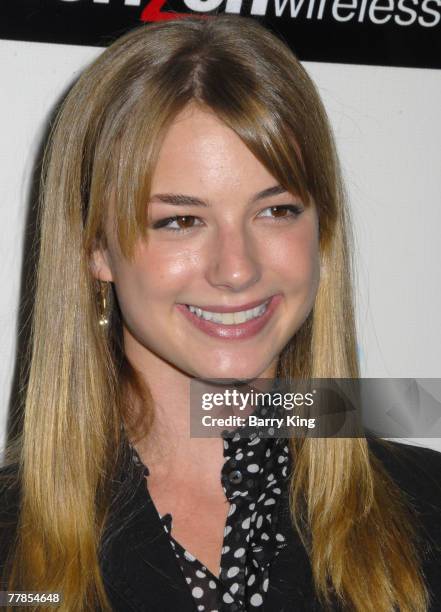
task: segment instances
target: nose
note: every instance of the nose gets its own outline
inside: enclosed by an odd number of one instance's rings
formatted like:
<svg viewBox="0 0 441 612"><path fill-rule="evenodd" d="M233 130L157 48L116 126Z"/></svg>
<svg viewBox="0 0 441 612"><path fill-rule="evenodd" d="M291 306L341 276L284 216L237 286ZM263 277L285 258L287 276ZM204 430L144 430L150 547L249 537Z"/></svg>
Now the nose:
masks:
<svg viewBox="0 0 441 612"><path fill-rule="evenodd" d="M237 292L244 291L258 282L262 275L261 260L255 241L243 229L234 229L230 226L218 231L214 242L209 245L208 263L206 276L208 281L212 286Z"/></svg>

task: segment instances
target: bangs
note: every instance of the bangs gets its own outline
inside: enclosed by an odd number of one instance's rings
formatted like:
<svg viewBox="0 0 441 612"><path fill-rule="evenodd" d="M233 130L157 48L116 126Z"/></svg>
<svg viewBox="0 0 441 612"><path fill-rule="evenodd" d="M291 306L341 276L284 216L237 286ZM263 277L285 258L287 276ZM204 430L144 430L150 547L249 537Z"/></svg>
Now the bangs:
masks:
<svg viewBox="0 0 441 612"><path fill-rule="evenodd" d="M289 120L289 113L286 113L287 103L282 103L283 97L271 81L263 63L251 66L246 62L242 62L226 53L221 58L219 51L214 61L209 58L198 68L198 75L201 85L198 92L202 102L216 114L226 125L232 129L253 154L286 190L299 194L307 206L309 202L308 178L305 172L300 149L300 140L296 136L294 127ZM295 114L295 109L291 108L291 114Z"/></svg>
<svg viewBox="0 0 441 612"><path fill-rule="evenodd" d="M249 99L239 98L237 106L233 106L230 99L228 106L219 105L219 101L211 106L212 110L227 126L231 128L259 161L277 181L284 188L291 193L299 195L306 207L310 205L311 195L309 191L308 178L305 171L300 150L295 136L289 129L275 109L271 109L264 103L251 97Z"/></svg>

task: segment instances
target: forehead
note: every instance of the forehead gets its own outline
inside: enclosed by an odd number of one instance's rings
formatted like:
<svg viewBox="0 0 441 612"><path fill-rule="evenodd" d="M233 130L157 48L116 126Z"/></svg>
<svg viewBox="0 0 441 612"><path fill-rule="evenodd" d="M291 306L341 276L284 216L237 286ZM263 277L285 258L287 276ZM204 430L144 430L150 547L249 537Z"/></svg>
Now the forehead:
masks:
<svg viewBox="0 0 441 612"><path fill-rule="evenodd" d="M277 182L265 167L252 153L232 129L227 126L211 111L201 109L194 105L189 105L176 116L166 133L159 152L159 157L152 176L151 192L191 189L214 197L221 196L225 197L230 191L242 191L246 193L270 186Z"/></svg>

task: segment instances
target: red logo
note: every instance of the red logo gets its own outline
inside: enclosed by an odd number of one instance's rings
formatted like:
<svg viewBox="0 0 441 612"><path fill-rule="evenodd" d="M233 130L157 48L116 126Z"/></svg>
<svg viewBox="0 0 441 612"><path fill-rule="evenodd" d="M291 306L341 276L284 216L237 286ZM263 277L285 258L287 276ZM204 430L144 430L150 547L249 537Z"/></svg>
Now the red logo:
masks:
<svg viewBox="0 0 441 612"><path fill-rule="evenodd" d="M189 16L183 13L161 12L162 8L166 2L166 0L151 0L144 8L140 17L141 21L159 21L166 20L174 18L181 18Z"/></svg>
<svg viewBox="0 0 441 612"><path fill-rule="evenodd" d="M162 12L161 9L165 4L167 0L150 0L143 10L140 17L140 21L147 22L160 21L181 18L192 17L196 16L192 13L166 12ZM209 15L197 15L201 18L209 18Z"/></svg>

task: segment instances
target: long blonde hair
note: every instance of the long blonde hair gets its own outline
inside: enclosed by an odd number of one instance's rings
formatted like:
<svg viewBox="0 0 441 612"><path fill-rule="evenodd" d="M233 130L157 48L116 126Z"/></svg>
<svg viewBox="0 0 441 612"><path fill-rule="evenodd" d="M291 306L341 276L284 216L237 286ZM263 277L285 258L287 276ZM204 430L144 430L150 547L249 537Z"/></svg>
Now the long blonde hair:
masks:
<svg viewBox="0 0 441 612"><path fill-rule="evenodd" d="M111 478L117 469L127 432L141 432L129 398L142 396L146 432L153 418L153 405L149 392L125 357L121 340L121 318L116 297L111 293L110 324L106 333L98 326L97 285L90 272L90 256L96 244L105 244L104 224L110 190L115 193L117 230L122 254L131 259L136 240L146 238L146 209L151 177L165 131L179 111L191 101L213 110L284 187L314 201L318 209L322 277L312 312L279 357L278 376L283 378L358 377L353 302L350 224L333 139L324 108L310 77L285 45L251 18L219 16L210 19L186 18L140 27L116 41L81 75L63 103L54 124L44 162L39 223L39 251L29 373L21 436L10 448L9 460L17 463L22 492L16 544L12 552L8 575L10 589L61 591L64 597L63 611L109 610L100 570L99 547L108 514ZM317 594L326 607L336 600L347 609L365 612L427 610L427 593L421 575L411 519L398 491L370 452L364 438L298 439L290 441L295 467L291 488L292 520L309 554Z"/></svg>

